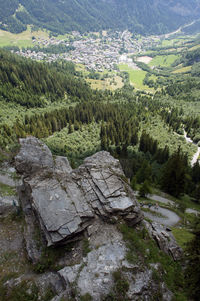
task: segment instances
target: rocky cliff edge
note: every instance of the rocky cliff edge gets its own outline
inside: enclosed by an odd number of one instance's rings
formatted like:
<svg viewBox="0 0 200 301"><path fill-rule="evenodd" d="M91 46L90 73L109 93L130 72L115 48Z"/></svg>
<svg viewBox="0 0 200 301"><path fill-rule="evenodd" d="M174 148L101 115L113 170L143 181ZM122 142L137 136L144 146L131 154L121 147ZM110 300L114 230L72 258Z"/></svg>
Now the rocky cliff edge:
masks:
<svg viewBox="0 0 200 301"><path fill-rule="evenodd" d="M71 239L91 225L97 216L107 220L122 218L127 221L130 225L134 225L142 220L142 215L139 206L129 185L126 183L124 174L119 161L115 159L107 152L99 152L85 160L83 164L78 169L72 170L66 157L53 157L48 147L36 138L30 137L25 139L20 139L21 148L15 160L17 171L23 175L23 184L19 192L23 205L24 211L33 210L39 221L42 230L49 246L65 242Z"/></svg>

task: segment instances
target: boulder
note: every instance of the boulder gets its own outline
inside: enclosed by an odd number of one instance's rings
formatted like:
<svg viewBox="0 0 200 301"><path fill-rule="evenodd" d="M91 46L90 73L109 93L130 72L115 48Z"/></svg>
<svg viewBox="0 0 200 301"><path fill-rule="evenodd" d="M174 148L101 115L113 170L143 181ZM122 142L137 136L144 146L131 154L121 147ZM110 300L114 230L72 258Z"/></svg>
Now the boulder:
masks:
<svg viewBox="0 0 200 301"><path fill-rule="evenodd" d="M25 139L20 139L21 148L15 159L15 165L18 172L22 174L23 178L23 183L19 190L19 197L21 200L23 209L26 215L27 208L33 211L45 236L48 246L64 243L72 239L85 230L88 226L93 224L96 215L107 220L111 220L114 218L123 218L133 225L141 221L143 217L138 204L130 187L126 182L124 174L119 161L115 159L107 152L100 152L86 159L78 169L72 170L67 158L61 157L53 157L49 149L44 143L33 137L29 137Z"/></svg>
<svg viewBox="0 0 200 301"><path fill-rule="evenodd" d="M43 172L44 169L52 170L52 169L54 165L53 157L50 151L46 145L39 140L35 138L31 137L29 137L25 139L20 139L21 149L17 156L15 158L15 162L17 171L25 176L30 176L34 174L35 173Z"/></svg>

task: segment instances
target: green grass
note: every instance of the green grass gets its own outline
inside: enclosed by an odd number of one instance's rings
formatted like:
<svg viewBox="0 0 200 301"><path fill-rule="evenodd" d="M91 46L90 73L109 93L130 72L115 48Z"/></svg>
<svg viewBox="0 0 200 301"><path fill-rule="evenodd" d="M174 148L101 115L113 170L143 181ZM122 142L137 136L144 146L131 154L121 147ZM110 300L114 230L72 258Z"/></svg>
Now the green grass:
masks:
<svg viewBox="0 0 200 301"><path fill-rule="evenodd" d="M0 184L0 195L3 196L12 196L16 194L16 190L12 187L11 187L8 185L1 183Z"/></svg>
<svg viewBox="0 0 200 301"><path fill-rule="evenodd" d="M193 234L187 230L183 228L173 228L172 231L173 234L179 246L180 246L184 249L185 248L187 243L188 243L194 238L194 234Z"/></svg>
<svg viewBox="0 0 200 301"><path fill-rule="evenodd" d="M20 48L27 47L31 47L35 45L32 42L32 38L33 36L37 38L48 38L48 36L49 36L47 32L40 30L31 32L31 27L29 26L26 31L23 32L18 34L14 34L3 30L0 30L0 47L11 46L17 46Z"/></svg>
<svg viewBox="0 0 200 301"><path fill-rule="evenodd" d="M115 76L113 79L109 78L107 78L103 80L101 80L87 79L87 81L91 86L92 89L109 90L115 91L114 90L122 88L123 86L122 78L118 76ZM114 84L113 82L114 79Z"/></svg>
<svg viewBox="0 0 200 301"><path fill-rule="evenodd" d="M83 257L86 257L89 252L91 251L89 241L87 238L84 238L82 244L82 251Z"/></svg>
<svg viewBox="0 0 200 301"><path fill-rule="evenodd" d="M92 301L93 300L92 296L88 293L84 294L86 295L80 296L80 301Z"/></svg>
<svg viewBox="0 0 200 301"><path fill-rule="evenodd" d="M90 73L86 68L86 66L82 64L76 64L75 67L76 71L82 72L83 75L86 76Z"/></svg>
<svg viewBox="0 0 200 301"><path fill-rule="evenodd" d="M188 67L184 67L177 69L171 73L177 74L182 73L187 73L191 71L192 66L186 66Z"/></svg>
<svg viewBox="0 0 200 301"><path fill-rule="evenodd" d="M154 281L163 280L170 290L175 294L175 298L180 295L183 299L173 299L176 300L185 300L185 292L184 294L185 289L183 277L183 272L179 263L174 261L170 256L165 254L163 251L159 250L155 242L149 236L146 230L144 229L141 231L136 231L135 229L131 228L124 224L123 224L118 227L122 233L124 241L126 242L127 249L127 260L132 263L137 263L137 266L141 260L147 264L160 262L160 266L158 270L156 270L156 274L154 273L152 274ZM161 299L155 298L156 301Z"/></svg>
<svg viewBox="0 0 200 301"><path fill-rule="evenodd" d="M182 44L184 42L182 40L178 39L164 39L162 42L162 47L172 47L176 45Z"/></svg>
<svg viewBox="0 0 200 301"><path fill-rule="evenodd" d="M163 55L161 56L157 55L157 57L156 55L148 65L150 66L154 66L159 67L157 66L164 67L170 67L173 62L177 59L178 59L179 56L177 55Z"/></svg>
<svg viewBox="0 0 200 301"><path fill-rule="evenodd" d="M190 208L195 210L200 211L200 204L192 201L191 199L192 198L187 195L183 195L185 196L182 196L180 200L177 201L179 202L185 206L185 208Z"/></svg>
<svg viewBox="0 0 200 301"><path fill-rule="evenodd" d="M120 71L125 71L129 73L130 81L136 89L143 90L153 90L147 86L146 87L143 83L143 81L147 72L142 70L135 70L130 67L126 64L120 64L119 67Z"/></svg>

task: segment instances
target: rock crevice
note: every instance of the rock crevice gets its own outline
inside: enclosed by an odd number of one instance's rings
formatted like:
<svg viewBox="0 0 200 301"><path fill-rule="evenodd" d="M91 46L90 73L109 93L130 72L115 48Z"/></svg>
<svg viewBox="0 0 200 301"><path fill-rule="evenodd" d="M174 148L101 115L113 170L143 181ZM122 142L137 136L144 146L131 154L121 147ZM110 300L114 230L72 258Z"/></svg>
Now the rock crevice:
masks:
<svg viewBox="0 0 200 301"><path fill-rule="evenodd" d="M128 184L123 180L124 174L119 161L113 158L108 152L102 151L86 159L78 169L72 170L67 158L61 157L53 157L50 151L46 145L34 137L29 137L25 139L20 139L21 148L15 159L16 170L23 175L23 183L19 190L19 194L24 211L28 206L34 211L47 242L48 246L59 244L71 239L91 225L96 215L109 219L120 216L129 221L132 225L142 220L142 214L134 195Z"/></svg>

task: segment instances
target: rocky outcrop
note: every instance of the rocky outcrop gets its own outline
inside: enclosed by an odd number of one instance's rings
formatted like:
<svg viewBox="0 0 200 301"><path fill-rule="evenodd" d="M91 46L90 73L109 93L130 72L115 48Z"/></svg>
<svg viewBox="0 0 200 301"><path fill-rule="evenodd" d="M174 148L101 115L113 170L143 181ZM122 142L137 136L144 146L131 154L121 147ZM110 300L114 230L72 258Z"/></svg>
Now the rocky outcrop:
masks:
<svg viewBox="0 0 200 301"><path fill-rule="evenodd" d="M159 269L159 265L154 265L150 268L143 265L138 258L135 263L131 263L126 260L126 255L127 249L121 233L120 233L115 225L103 223L102 221L96 220L93 229L94 230L89 237L90 246L91 250L83 259L81 263L65 267L58 272L67 287L71 287L75 286L79 296L83 296L88 293L92 296L92 300L98 301L103 300L111 300L107 296L114 293L117 294L116 289L116 279L114 279L113 274L117 271L120 278L121 284L127 281L129 284L126 291L124 294L124 300L153 300L152 296L156 295L157 290L159 290L159 285L153 281L153 270ZM166 287L163 282L161 293L165 301L172 299L172 294ZM121 286L120 288L118 293L120 293ZM78 297L77 300L81 300Z"/></svg>
<svg viewBox="0 0 200 301"><path fill-rule="evenodd" d="M83 164L77 170L72 170L67 158L59 157L54 158L46 145L37 139L32 137L24 139L20 139L21 148L19 153L15 159L16 170L23 175L23 184L19 190L19 195L25 213L32 210L37 218L41 229L49 246L64 243L72 239L85 230L88 226L92 224L96 216L108 220L117 219L122 218L133 225L142 220L142 215L138 204L131 189L124 179L125 177L121 167L119 161L115 159L107 152L100 152L86 159Z"/></svg>
<svg viewBox="0 0 200 301"><path fill-rule="evenodd" d="M16 169L22 174L23 184L18 188L20 202L25 214L25 243L28 255L36 267L42 263L42 247L46 243L50 248L46 248L57 252L58 248L65 251L56 261L58 272L46 274L37 283L43 292L46 286L50 286L56 295L51 301L59 301L72 298L78 301L91 295L92 300L98 301L106 299L114 293L117 299L118 291L123 284L125 300L150 300L159 293L164 301L172 301L173 294L167 288L163 280L155 281L155 270L159 274L159 263L155 263L148 266L144 264L145 253L140 256L136 252L132 257L137 259L132 262L127 262L128 243L124 241L120 226L125 221L132 226L138 224L137 231L143 230L143 217L133 192L126 180L119 161L115 159L107 152L100 152L86 159L78 169L72 170L67 158L61 157L53 157L50 151L42 142L35 138L20 139L21 148L15 160ZM157 240L159 236L148 222L147 227L151 236ZM118 284L114 276L115 272L120 279ZM163 243L158 246L168 252ZM39 231L40 241L35 239ZM65 245L74 240L73 244Z"/></svg>
<svg viewBox="0 0 200 301"><path fill-rule="evenodd" d="M183 251L178 245L173 235L169 229L158 223L154 222L150 223L146 221L143 221L144 224L146 229L147 229L149 234L157 243L159 248L167 254L173 257L174 260L180 260L183 255Z"/></svg>

